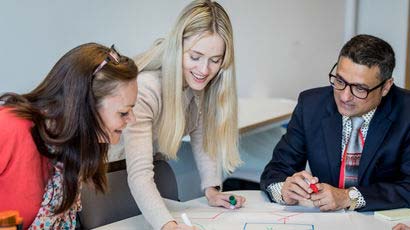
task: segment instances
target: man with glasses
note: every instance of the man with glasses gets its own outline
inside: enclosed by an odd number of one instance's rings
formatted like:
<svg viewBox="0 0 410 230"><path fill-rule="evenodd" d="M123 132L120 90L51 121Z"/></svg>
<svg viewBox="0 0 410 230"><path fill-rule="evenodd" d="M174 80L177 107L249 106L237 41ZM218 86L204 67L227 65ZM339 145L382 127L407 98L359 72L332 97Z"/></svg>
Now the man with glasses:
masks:
<svg viewBox="0 0 410 230"><path fill-rule="evenodd" d="M314 205L322 211L345 209L363 211L410 207L410 92L394 85L392 75L395 64L394 52L390 45L377 37L359 34L346 43L340 52L338 60L329 73L330 86L313 89L301 93L286 133L274 149L271 161L267 165L261 177L261 189L266 192L274 202L290 205ZM304 170L308 161L311 172Z"/></svg>

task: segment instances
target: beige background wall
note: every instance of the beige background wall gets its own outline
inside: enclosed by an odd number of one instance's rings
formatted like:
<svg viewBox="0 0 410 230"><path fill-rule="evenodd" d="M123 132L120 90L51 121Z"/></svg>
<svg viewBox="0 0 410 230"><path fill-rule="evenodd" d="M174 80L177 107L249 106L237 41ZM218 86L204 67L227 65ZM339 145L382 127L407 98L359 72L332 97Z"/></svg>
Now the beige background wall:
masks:
<svg viewBox="0 0 410 230"><path fill-rule="evenodd" d="M301 90L327 84L327 74L329 69L336 60L338 52L345 40L355 32L369 32L385 38L392 43L398 55L398 66L395 72L396 82L400 85L404 85L404 70L405 34L408 14L405 10L409 0L262 0L220 0L221 4L226 8L232 19L235 35L236 59L239 95L245 97L254 96L296 98ZM52 0L22 1L6 0L1 2L0 13L0 92L13 91L21 93L30 90L40 82L58 59L70 49L82 43L93 41L108 45L114 43L123 54L132 56L148 48L156 38L165 36L174 22L178 14L190 0L87 0L58 1ZM351 15L357 15L357 19Z"/></svg>

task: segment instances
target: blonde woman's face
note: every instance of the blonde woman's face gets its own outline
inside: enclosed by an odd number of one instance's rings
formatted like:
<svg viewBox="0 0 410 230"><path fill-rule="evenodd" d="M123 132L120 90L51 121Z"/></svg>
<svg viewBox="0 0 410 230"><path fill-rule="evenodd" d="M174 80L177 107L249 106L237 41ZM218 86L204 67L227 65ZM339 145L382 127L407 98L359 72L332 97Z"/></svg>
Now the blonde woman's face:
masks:
<svg viewBox="0 0 410 230"><path fill-rule="evenodd" d="M133 108L136 102L137 94L137 84L136 79L128 83L121 84L117 87L116 92L112 95L107 96L103 98L100 106L98 109L99 114L103 121L105 130L109 136L109 140L111 144L117 144L123 131L128 123L135 122L135 117L133 112Z"/></svg>
<svg viewBox="0 0 410 230"><path fill-rule="evenodd" d="M210 34L204 36L198 39L199 34L186 38L183 43L184 47L183 62L183 71L185 83L194 90L200 90L204 89L207 84L216 76L220 69L222 63L225 50L225 44L222 38L217 34Z"/></svg>

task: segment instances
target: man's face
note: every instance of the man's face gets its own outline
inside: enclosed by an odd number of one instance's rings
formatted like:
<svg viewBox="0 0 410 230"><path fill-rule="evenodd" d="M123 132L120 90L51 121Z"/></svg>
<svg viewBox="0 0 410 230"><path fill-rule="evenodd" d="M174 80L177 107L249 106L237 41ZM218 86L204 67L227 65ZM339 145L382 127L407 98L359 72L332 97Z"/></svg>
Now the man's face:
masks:
<svg viewBox="0 0 410 230"><path fill-rule="evenodd" d="M374 90L368 94L367 98L363 99L360 99L356 97L351 93L350 86L346 86L344 90L333 89L334 93L334 97L339 113L343 115L351 117L354 116L360 116L370 111L379 105L383 96L387 95L393 83L393 79L389 79L383 86ZM338 63L335 75L352 84L358 84L366 88L370 89L381 83L381 81L378 76L380 71L378 66L369 67L355 63L350 59L346 57L341 57Z"/></svg>

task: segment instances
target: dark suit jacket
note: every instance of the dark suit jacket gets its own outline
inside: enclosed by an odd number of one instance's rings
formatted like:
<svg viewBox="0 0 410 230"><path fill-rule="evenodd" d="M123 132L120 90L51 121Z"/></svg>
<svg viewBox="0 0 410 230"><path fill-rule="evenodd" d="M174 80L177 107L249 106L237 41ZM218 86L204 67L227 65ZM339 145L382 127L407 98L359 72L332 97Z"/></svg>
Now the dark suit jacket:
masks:
<svg viewBox="0 0 410 230"><path fill-rule="evenodd" d="M393 85L389 93L383 98L370 123L359 167L358 177L359 183L358 189L365 198L366 206L358 211L363 211L410 207L410 92ZM333 95L333 90L330 86L308 90L301 93L299 97L298 102L288 126L287 132L281 139L273 151L272 159L265 168L261 178L261 188L264 192L271 183L282 182L288 177L297 172L304 170L308 159L313 176L319 177L319 182L327 183L338 188L339 172L341 163L342 117L339 113Z"/></svg>

